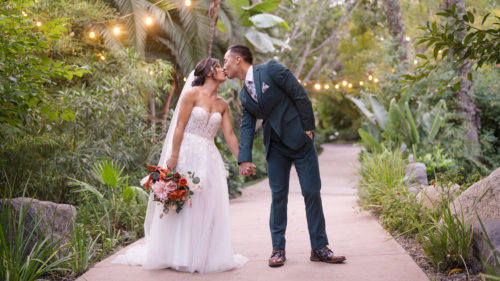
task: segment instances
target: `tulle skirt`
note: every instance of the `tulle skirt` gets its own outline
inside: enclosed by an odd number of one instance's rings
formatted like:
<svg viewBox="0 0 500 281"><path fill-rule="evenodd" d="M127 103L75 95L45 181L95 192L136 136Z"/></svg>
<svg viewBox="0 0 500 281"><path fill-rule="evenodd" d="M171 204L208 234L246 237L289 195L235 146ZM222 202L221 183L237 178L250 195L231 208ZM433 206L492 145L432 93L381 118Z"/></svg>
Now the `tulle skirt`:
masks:
<svg viewBox="0 0 500 281"><path fill-rule="evenodd" d="M150 201L149 208L154 208L154 215L148 209L148 216L145 220L152 219L151 228L146 231L146 244L136 246L128 250L125 255L120 255L111 262L115 263L141 265L143 269L156 269L171 268L179 271L192 272L198 272L202 274L220 272L244 266L248 259L240 255L233 255L231 228L226 170L220 154L213 140L185 132L181 146L176 170L181 173L190 171L200 178L203 189L191 196L192 208L186 203L179 214L172 210L160 218L163 206Z"/></svg>

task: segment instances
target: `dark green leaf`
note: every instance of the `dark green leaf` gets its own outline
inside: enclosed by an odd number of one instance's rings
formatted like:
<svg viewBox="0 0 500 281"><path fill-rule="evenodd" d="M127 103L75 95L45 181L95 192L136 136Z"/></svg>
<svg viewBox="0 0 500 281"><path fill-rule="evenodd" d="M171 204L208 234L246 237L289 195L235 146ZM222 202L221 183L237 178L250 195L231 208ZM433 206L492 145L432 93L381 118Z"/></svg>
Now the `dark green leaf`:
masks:
<svg viewBox="0 0 500 281"><path fill-rule="evenodd" d="M469 22L469 17L468 16L464 14L463 17L462 17L465 22Z"/></svg>
<svg viewBox="0 0 500 281"><path fill-rule="evenodd" d="M489 16L491 13L489 13L483 18L482 23L483 26L486 20Z"/></svg>
<svg viewBox="0 0 500 281"><path fill-rule="evenodd" d="M467 14L469 19L472 24L474 23L474 15L470 12L468 10Z"/></svg>
<svg viewBox="0 0 500 281"><path fill-rule="evenodd" d="M426 56L422 54L417 54L417 57L419 57L426 60L428 59L427 56Z"/></svg>
<svg viewBox="0 0 500 281"><path fill-rule="evenodd" d="M467 75L468 80L471 81L472 81L472 77L473 79L472 74L472 73L469 72Z"/></svg>
<svg viewBox="0 0 500 281"><path fill-rule="evenodd" d="M453 87L454 91L458 91L459 87L460 89L461 83L459 82L455 84L454 85Z"/></svg>

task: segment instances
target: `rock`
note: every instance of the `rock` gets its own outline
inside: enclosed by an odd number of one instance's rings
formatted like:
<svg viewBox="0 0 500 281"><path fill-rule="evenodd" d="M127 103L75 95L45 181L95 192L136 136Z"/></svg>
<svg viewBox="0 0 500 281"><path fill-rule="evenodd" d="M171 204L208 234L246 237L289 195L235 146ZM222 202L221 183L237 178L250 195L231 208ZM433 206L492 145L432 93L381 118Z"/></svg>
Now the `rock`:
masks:
<svg viewBox="0 0 500 281"><path fill-rule="evenodd" d="M460 186L456 184L449 188L449 190L444 190L438 186L434 185L430 185L417 194L417 198L422 202L422 211L426 208L432 209L436 208L437 204L443 200L443 199L447 199L452 200L460 194Z"/></svg>
<svg viewBox="0 0 500 281"><path fill-rule="evenodd" d="M426 165L422 163L411 163L406 167L405 171L405 175L404 179L407 180L410 186L415 185L422 185L426 186L428 183L427 178Z"/></svg>
<svg viewBox="0 0 500 281"><path fill-rule="evenodd" d="M48 201L41 201L33 199L30 205L31 198L14 198L10 200L10 206L12 218L17 220L22 212L21 207L21 203L26 213L24 221L25 233L26 239L39 221L38 228L41 232L33 236L29 241L28 252L34 247L36 242L40 239L41 233L47 227L46 234L52 234L54 239L57 240L63 236L60 245L64 245L70 241L69 234L71 230L71 221L76 218L76 210L74 206L66 204L59 204ZM0 210L3 212L8 205L8 199L0 199Z"/></svg>
<svg viewBox="0 0 500 281"><path fill-rule="evenodd" d="M465 214L472 224L478 221L476 215L476 211L482 221L496 220L500 220L500 168L498 168L486 178L479 181L471 186L455 199L453 203L458 213L460 213L462 208L463 213ZM450 205L453 214L455 209ZM482 195L483 197L480 202L477 202Z"/></svg>
<svg viewBox="0 0 500 281"><path fill-rule="evenodd" d="M486 236L479 222L475 222L473 226L473 236L472 241L474 250L477 255L490 266L498 273L500 273L500 269L497 265L495 260L492 254L492 249L489 245L487 241ZM500 220L490 220L486 221L482 221L484 227L493 247L496 251L498 258L500 262ZM486 270L483 271L487 272Z"/></svg>

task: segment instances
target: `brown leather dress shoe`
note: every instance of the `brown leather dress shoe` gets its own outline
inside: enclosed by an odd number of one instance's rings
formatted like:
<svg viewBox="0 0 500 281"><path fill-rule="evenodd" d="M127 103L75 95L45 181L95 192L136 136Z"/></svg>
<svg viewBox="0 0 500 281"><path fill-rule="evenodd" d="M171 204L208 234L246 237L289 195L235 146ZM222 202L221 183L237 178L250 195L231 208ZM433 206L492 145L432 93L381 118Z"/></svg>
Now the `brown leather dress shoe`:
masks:
<svg viewBox="0 0 500 281"><path fill-rule="evenodd" d="M286 261L285 252L284 250L273 250L272 256L270 257L269 262L269 266L272 267L278 267L283 266L285 261Z"/></svg>
<svg viewBox="0 0 500 281"><path fill-rule="evenodd" d="M310 260L313 261L317 262L336 263L340 263L346 260L345 256L335 256L333 252L326 246L324 248L320 249L315 249L311 250L311 255Z"/></svg>

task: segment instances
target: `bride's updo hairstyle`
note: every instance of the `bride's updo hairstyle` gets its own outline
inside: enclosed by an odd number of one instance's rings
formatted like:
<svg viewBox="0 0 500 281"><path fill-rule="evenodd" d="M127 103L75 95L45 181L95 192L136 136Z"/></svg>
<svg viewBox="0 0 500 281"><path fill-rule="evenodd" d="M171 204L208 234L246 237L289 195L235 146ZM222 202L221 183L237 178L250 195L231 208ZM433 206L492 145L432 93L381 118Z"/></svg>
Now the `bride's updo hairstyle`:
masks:
<svg viewBox="0 0 500 281"><path fill-rule="evenodd" d="M194 73L195 78L193 82L192 81L192 86L200 86L204 85L206 76L207 75L211 74L213 78L217 73L216 69L216 65L219 64L219 60L211 58L207 58L202 60L196 65Z"/></svg>

